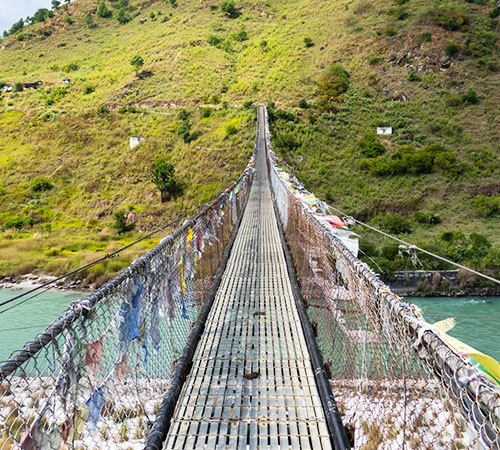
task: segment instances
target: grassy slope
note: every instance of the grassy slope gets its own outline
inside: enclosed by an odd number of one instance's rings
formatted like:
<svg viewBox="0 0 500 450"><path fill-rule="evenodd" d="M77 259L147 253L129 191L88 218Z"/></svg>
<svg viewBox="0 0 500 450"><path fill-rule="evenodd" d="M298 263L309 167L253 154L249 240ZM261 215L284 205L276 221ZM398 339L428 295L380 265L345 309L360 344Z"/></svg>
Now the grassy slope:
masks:
<svg viewBox="0 0 500 450"><path fill-rule="evenodd" d="M253 121L249 112L233 108L229 112L219 111L214 118L200 120L194 106L218 101L240 106L245 100L272 101L296 114L298 122L277 121L276 128L293 132L301 145L293 154L287 154L308 186L331 203L368 220L387 212L411 216L414 210L437 212L443 223L433 227L413 223L412 241L430 241L444 229L479 230L498 245L498 217L482 218L475 213L472 200L476 192L494 194L499 172L498 147L499 75L484 66L493 64L496 53L481 66L477 57L455 58L450 69L440 70L439 61L449 40L456 42L463 49L470 45L470 34L486 31L498 34L498 26L487 17L492 4L454 3L470 15L469 25L459 31L447 31L433 23L429 2L411 0L401 7L389 0L343 2L310 0L236 2L241 14L236 20L225 17L216 1L179 0L176 8L163 1L131 1L131 11L140 11L140 16L121 26L113 19L94 19L99 28L90 30L81 23L86 13L96 11L96 1L78 0L49 22L24 29L36 37L20 42L8 37L0 54L0 82L44 80L44 89L5 96L0 105L1 137L0 170L7 193L0 198L2 220L46 208L42 222L24 234L4 230L0 261L9 261L0 268L5 274L25 260L24 248L31 241L37 256L23 272L63 258L67 266L83 261L85 254L80 248L70 261L63 248L87 235L93 243L100 235L108 250L118 243L110 228L113 210L131 205L131 218L140 230L152 229L160 219L206 199L224 183L227 172L209 153L194 149L194 145L227 147L250 139ZM390 153L406 142L418 147L438 141L452 149L466 170L456 179L440 172L415 176L373 177L360 168L359 138L379 124L395 126L395 134L383 141ZM350 74L350 88L335 114L322 114L314 108L317 80L331 61L341 62ZM149 167L156 154L169 152L186 187L184 198L165 207L159 205L154 186L149 182ZM183 144L175 133L179 120L166 105L187 106L201 135L189 145ZM29 190L29 180L36 175L50 176L57 187L37 200ZM477 90L480 104L456 107L445 106L448 95L464 93L469 89ZM232 178L243 167L249 146L242 146L221 155L233 169ZM33 233L47 233L60 255L41 257ZM68 94L47 107L47 97L66 75L72 79ZM139 81L128 62L138 53L154 76ZM424 62L430 69L421 82L408 82L409 65ZM148 144L130 152L126 139L131 135L148 135ZM224 138L225 128L234 121L241 131L233 139ZM119 107L133 105L148 113L119 114ZM399 65L384 61L408 51L413 54ZM226 41L221 49L206 43L210 34ZM244 28L249 39L240 43L231 36ZM393 8L405 8L409 16L398 21ZM69 63L78 64L79 70L66 74L60 70ZM296 106L303 97L313 107L304 111ZM432 43L418 42L422 32L430 32ZM113 112L101 116L95 111L102 104ZM407 94L409 102L391 101L400 93ZM53 34L42 40L38 29L50 29ZM389 26L398 33L390 41L385 35ZM306 48L304 38L309 36L315 45ZM63 19L70 13L75 24L71 26ZM317 123L311 126L308 116L315 115ZM96 91L84 94L88 87Z"/></svg>

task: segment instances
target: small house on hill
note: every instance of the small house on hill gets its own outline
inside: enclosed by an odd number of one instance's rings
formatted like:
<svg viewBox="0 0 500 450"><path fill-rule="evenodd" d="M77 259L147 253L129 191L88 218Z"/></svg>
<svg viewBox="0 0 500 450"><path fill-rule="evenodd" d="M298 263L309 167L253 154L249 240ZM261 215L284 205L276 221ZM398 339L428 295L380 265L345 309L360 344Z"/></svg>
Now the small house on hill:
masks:
<svg viewBox="0 0 500 450"><path fill-rule="evenodd" d="M68 84L72 81L68 78L64 78L62 81L62 83L67 84Z"/></svg>

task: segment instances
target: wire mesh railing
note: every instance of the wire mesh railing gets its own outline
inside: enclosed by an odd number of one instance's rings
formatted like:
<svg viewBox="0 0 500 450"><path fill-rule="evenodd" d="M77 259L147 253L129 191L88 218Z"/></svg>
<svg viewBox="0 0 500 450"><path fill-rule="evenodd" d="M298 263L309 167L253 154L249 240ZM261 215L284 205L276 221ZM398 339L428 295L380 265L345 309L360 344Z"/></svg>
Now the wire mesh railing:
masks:
<svg viewBox="0 0 500 450"><path fill-rule="evenodd" d="M254 172L254 155L248 166L236 182L213 202L112 280L87 297L72 304L42 333L0 364L0 450L17 449L65 449L142 448L168 387L176 365L199 314L235 225L242 214Z"/></svg>
<svg viewBox="0 0 500 450"><path fill-rule="evenodd" d="M266 117L266 135L272 188L308 314L331 381L333 391L353 448L358 449L500 449L500 388L485 371L478 370L468 358L443 340L442 330L425 322L417 308L395 295L367 265L358 260L356 236L346 229L344 220L330 214L328 206L308 192L298 180L287 172L286 165L272 151L268 121Z"/></svg>

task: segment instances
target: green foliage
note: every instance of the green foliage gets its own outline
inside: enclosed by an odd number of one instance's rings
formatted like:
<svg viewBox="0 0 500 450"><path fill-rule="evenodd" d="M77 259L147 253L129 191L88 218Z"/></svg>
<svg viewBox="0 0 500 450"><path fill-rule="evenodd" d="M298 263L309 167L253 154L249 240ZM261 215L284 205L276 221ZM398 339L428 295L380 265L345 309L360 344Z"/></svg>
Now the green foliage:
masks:
<svg viewBox="0 0 500 450"><path fill-rule="evenodd" d="M447 106L454 107L458 107L464 105L471 104L475 104L479 103L479 99L476 92L474 90L470 90L461 96L455 95L450 95L446 97L445 102Z"/></svg>
<svg viewBox="0 0 500 450"><path fill-rule="evenodd" d="M117 230L118 234L122 234L130 231L134 229L134 224L128 223L125 210L119 210L114 213L114 217L115 221L113 226Z"/></svg>
<svg viewBox="0 0 500 450"><path fill-rule="evenodd" d="M451 56L451 57L456 56L459 52L459 47L454 43L450 41L446 44L446 45L444 49L446 55Z"/></svg>
<svg viewBox="0 0 500 450"><path fill-rule="evenodd" d="M53 105L56 102L68 94L68 90L65 88L57 87L59 88L51 88L47 91L46 96L46 105L49 106Z"/></svg>
<svg viewBox="0 0 500 450"><path fill-rule="evenodd" d="M422 80L420 76L415 72L411 70L407 78L409 82L419 82Z"/></svg>
<svg viewBox="0 0 500 450"><path fill-rule="evenodd" d="M374 222L385 232L398 235L411 233L412 229L411 222L405 217L398 215L393 215L389 214L380 217L374 218Z"/></svg>
<svg viewBox="0 0 500 450"><path fill-rule="evenodd" d="M189 111L187 109L183 108L182 107L179 111L177 116L179 120L186 121L189 119L190 115Z"/></svg>
<svg viewBox="0 0 500 450"><path fill-rule="evenodd" d="M97 17L106 18L110 18L112 15L112 11L107 8L105 2L102 0L101 0L98 5L97 12Z"/></svg>
<svg viewBox="0 0 500 450"><path fill-rule="evenodd" d="M239 12L236 8L234 1L230 0L225 0L221 5L221 9L224 13L227 16L231 18L235 18L239 16Z"/></svg>
<svg viewBox="0 0 500 450"><path fill-rule="evenodd" d="M106 105L100 105L99 107L98 105L97 111L96 109L98 115L103 116L104 116L110 113L110 112Z"/></svg>
<svg viewBox="0 0 500 450"><path fill-rule="evenodd" d="M66 16L64 20L65 20L65 21L68 25L72 25L74 24L74 20L69 16Z"/></svg>
<svg viewBox="0 0 500 450"><path fill-rule="evenodd" d="M419 175L433 172L436 169L444 171L454 176L458 175L461 171L461 167L457 163L456 156L450 151L441 145L433 144L420 149L416 149L409 145L401 146L398 151L393 153L390 159L377 158L362 160L360 165L362 170L369 170L374 176L403 175L407 174L414 175Z"/></svg>
<svg viewBox="0 0 500 450"><path fill-rule="evenodd" d="M303 109L305 109L309 108L309 106L306 100L305 99L301 99L298 104L299 107Z"/></svg>
<svg viewBox="0 0 500 450"><path fill-rule="evenodd" d="M62 70L66 73L67 73L79 70L79 65L73 62L74 63L70 63L65 66L64 66Z"/></svg>
<svg viewBox="0 0 500 450"><path fill-rule="evenodd" d="M373 57L369 59L369 64L373 66L380 64L383 60L383 58L381 57Z"/></svg>
<svg viewBox="0 0 500 450"><path fill-rule="evenodd" d="M343 66L337 63L334 63L329 65L327 69L318 82L318 109L325 111L334 111L336 107L336 104L342 101L342 96L347 90L349 86L349 74L343 67Z"/></svg>
<svg viewBox="0 0 500 450"><path fill-rule="evenodd" d="M188 142L190 138L191 134L190 123L187 121L182 121L179 125L177 129L177 134L182 138L184 142Z"/></svg>
<svg viewBox="0 0 500 450"><path fill-rule="evenodd" d="M161 201L164 202L169 200L177 195L179 191L179 187L175 177L175 169L166 156L162 156L155 160L152 166L152 176L151 180L161 192Z"/></svg>
<svg viewBox="0 0 500 450"><path fill-rule="evenodd" d="M34 225L36 222L36 220L27 216L23 216L25 217L19 217L8 219L4 222L4 227L8 229L12 229L21 230L26 227L30 227Z"/></svg>
<svg viewBox="0 0 500 450"><path fill-rule="evenodd" d="M220 48L223 41L222 39L215 35L209 35L207 39L208 44L209 44L217 48Z"/></svg>
<svg viewBox="0 0 500 450"><path fill-rule="evenodd" d="M388 37L392 37L397 35L398 33L396 27L392 26L388 26L385 31L385 35Z"/></svg>
<svg viewBox="0 0 500 450"><path fill-rule="evenodd" d="M254 102L254 101L250 99L251 100L246 100L243 104L243 108L246 109L250 109L252 106Z"/></svg>
<svg viewBox="0 0 500 450"><path fill-rule="evenodd" d="M307 48L309 48L315 45L314 44L314 43L310 37L305 37L304 39L304 43Z"/></svg>
<svg viewBox="0 0 500 450"><path fill-rule="evenodd" d="M440 216L435 213L431 212L430 213L426 213L419 211L415 211L413 215L414 220L418 223L422 224L431 225L436 225L442 222Z"/></svg>
<svg viewBox="0 0 500 450"><path fill-rule="evenodd" d="M449 31L457 31L463 29L469 22L469 17L467 13L462 9L458 7L454 6L442 5L444 6L437 6L431 9L428 13L428 15L436 24Z"/></svg>
<svg viewBox="0 0 500 450"><path fill-rule="evenodd" d="M234 125L230 125L226 127L226 131L225 134L226 138L234 135L237 134L238 130L236 126Z"/></svg>
<svg viewBox="0 0 500 450"><path fill-rule="evenodd" d="M144 60L141 56L137 55L130 60L130 64L135 68L136 74L140 68L144 65Z"/></svg>
<svg viewBox="0 0 500 450"><path fill-rule="evenodd" d="M11 35L16 33L24 28L24 21L25 20L21 19L20 20L14 23L9 30L7 34L7 35Z"/></svg>
<svg viewBox="0 0 500 450"><path fill-rule="evenodd" d="M96 87L92 86L89 85L85 87L83 93L85 94L83 95L88 95L94 92L95 92L95 88Z"/></svg>
<svg viewBox="0 0 500 450"><path fill-rule="evenodd" d="M83 22L86 27L90 29L94 29L97 28L97 24L95 23L91 13L88 13L84 18Z"/></svg>
<svg viewBox="0 0 500 450"><path fill-rule="evenodd" d="M17 82L19 83L15 83L14 87L14 91L17 92L22 92L24 89L23 83Z"/></svg>
<svg viewBox="0 0 500 450"><path fill-rule="evenodd" d="M35 192L40 192L47 191L53 188L53 185L48 178L41 176L37 177L35 177L31 182L31 189Z"/></svg>
<svg viewBox="0 0 500 450"><path fill-rule="evenodd" d="M123 25L124 24L128 23L131 19L131 17L125 12L124 8L120 8L116 10L115 15L116 18L119 23Z"/></svg>
<svg viewBox="0 0 500 450"><path fill-rule="evenodd" d="M359 140L358 145L359 149L363 155L369 158L374 158L381 155L385 152L385 148L378 140L374 134L367 134Z"/></svg>
<svg viewBox="0 0 500 450"><path fill-rule="evenodd" d="M493 196L477 195L473 200L473 204L476 209L481 216L485 217L489 217L500 213L500 195Z"/></svg>
<svg viewBox="0 0 500 450"><path fill-rule="evenodd" d="M45 8L39 8L35 13L32 19L33 23L41 23L45 22L48 18L52 18L53 16L53 12Z"/></svg>
<svg viewBox="0 0 500 450"><path fill-rule="evenodd" d="M233 34L232 37L235 41L242 42L248 40L248 36L246 31L243 27L239 32Z"/></svg>
<svg viewBox="0 0 500 450"><path fill-rule="evenodd" d="M462 103L467 104L477 104L479 103L479 99L476 92L473 90L469 90L467 93L462 95L461 97Z"/></svg>
<svg viewBox="0 0 500 450"><path fill-rule="evenodd" d="M208 118L211 116L212 112L212 108L208 107L201 107L199 110L201 119L202 118Z"/></svg>
<svg viewBox="0 0 500 450"><path fill-rule="evenodd" d="M432 34L429 32L424 32L420 34L419 41L423 43L431 43L432 41Z"/></svg>

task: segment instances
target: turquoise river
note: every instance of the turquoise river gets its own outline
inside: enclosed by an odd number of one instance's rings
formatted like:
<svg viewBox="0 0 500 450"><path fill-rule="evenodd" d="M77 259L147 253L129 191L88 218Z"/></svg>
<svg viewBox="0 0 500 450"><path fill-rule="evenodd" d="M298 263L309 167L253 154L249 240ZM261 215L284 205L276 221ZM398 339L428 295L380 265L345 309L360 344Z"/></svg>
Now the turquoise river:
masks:
<svg viewBox="0 0 500 450"><path fill-rule="evenodd" d="M500 361L500 298L496 297L478 298L411 298L407 299L421 308L427 321L431 323L453 316L457 322L455 326L448 334L493 357ZM38 333L44 330L47 325L73 301L81 297L81 293L52 290L43 293L28 301L5 312L0 313L0 361L6 360L12 351L22 348L23 344L31 339ZM0 289L0 303L19 294L24 291L17 289ZM19 302L19 300L0 308L0 312Z"/></svg>

